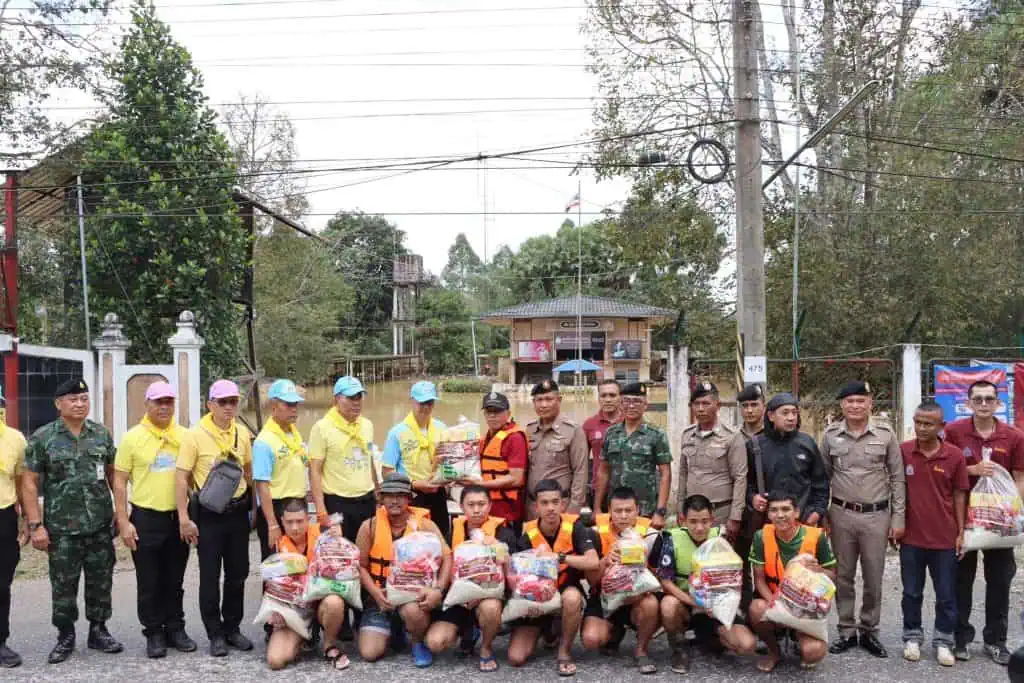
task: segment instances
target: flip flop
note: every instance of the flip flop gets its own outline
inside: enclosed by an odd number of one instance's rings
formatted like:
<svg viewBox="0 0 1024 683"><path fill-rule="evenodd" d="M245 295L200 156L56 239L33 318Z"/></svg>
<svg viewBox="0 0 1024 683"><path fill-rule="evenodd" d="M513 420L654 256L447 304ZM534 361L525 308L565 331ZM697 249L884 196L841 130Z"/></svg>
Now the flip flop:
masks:
<svg viewBox="0 0 1024 683"><path fill-rule="evenodd" d="M331 665L336 670L343 670L348 668L351 663L346 654L336 645L332 645L324 650L323 656Z"/></svg>
<svg viewBox="0 0 1024 683"><path fill-rule="evenodd" d="M575 662L571 659L557 659L557 670L560 677L573 677L577 672L577 668Z"/></svg>
<svg viewBox="0 0 1024 683"><path fill-rule="evenodd" d="M497 671L499 667L496 657L492 656L487 657L481 656L479 659L479 670L484 673L493 673ZM494 663L494 668L484 668L484 665Z"/></svg>
<svg viewBox="0 0 1024 683"><path fill-rule="evenodd" d="M641 656L635 656L635 660L640 674L644 675L648 675L657 673L657 667L654 665L649 656L645 655Z"/></svg>
<svg viewBox="0 0 1024 683"><path fill-rule="evenodd" d="M764 657L758 661L757 666L758 670L764 673L770 673L777 667L781 660L781 658L776 660L769 666L764 663L768 660L768 657Z"/></svg>

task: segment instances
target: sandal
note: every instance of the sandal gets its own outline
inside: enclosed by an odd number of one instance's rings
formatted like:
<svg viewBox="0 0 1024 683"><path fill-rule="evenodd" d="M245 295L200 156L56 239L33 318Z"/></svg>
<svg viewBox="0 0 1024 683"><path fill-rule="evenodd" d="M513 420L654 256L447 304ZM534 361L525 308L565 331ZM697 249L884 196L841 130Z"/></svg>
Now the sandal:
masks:
<svg viewBox="0 0 1024 683"><path fill-rule="evenodd" d="M577 672L577 668L575 662L571 659L557 659L557 669L559 677L573 677Z"/></svg>
<svg viewBox="0 0 1024 683"><path fill-rule="evenodd" d="M499 667L496 657L492 655L487 657L480 656L479 661L479 670L484 673L492 673L497 671ZM493 667L489 666L493 664Z"/></svg>
<svg viewBox="0 0 1024 683"><path fill-rule="evenodd" d="M329 662L334 669L340 671L348 668L351 663L347 655L336 645L331 645L324 650L323 655L325 659Z"/></svg>
<svg viewBox="0 0 1024 683"><path fill-rule="evenodd" d="M640 674L644 675L648 675L657 673L657 668L648 655L643 655L641 656L635 656L635 660Z"/></svg>

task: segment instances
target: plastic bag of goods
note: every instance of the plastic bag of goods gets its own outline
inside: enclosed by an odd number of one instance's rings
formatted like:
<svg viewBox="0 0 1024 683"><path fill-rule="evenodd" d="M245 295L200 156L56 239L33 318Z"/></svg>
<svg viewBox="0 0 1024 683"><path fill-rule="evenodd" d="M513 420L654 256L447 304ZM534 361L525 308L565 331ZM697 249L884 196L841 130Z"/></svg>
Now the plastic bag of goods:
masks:
<svg viewBox="0 0 1024 683"><path fill-rule="evenodd" d="M813 571L806 566L804 562L815 562L815 557L801 553L787 564L779 590L765 614L765 618L780 625L789 627L823 641L828 640L827 619L835 592L835 585L827 575Z"/></svg>
<svg viewBox="0 0 1024 683"><path fill-rule="evenodd" d="M272 554L263 561L260 566L261 577L263 581L306 573L308 569L308 560L304 555L284 552Z"/></svg>
<svg viewBox="0 0 1024 683"><path fill-rule="evenodd" d="M453 581L449 589L443 605L445 609L453 606L490 598L503 599L505 590L504 564L508 556L507 545L497 542L485 543L482 534L479 530L473 533L473 540L460 544L453 553Z"/></svg>
<svg viewBox="0 0 1024 683"><path fill-rule="evenodd" d="M1006 548L1024 544L1024 506L1014 479L1005 468L993 463L995 472L989 476L981 476L970 493L965 529L963 551L969 551L992 548Z"/></svg>
<svg viewBox="0 0 1024 683"><path fill-rule="evenodd" d="M257 624L267 623L274 613L281 615L287 626L304 638L309 639L312 614L305 597L306 592L308 563L305 556L292 553L278 553L268 557L261 565L261 576L264 580L264 594L260 609L254 621Z"/></svg>
<svg viewBox="0 0 1024 683"><path fill-rule="evenodd" d="M558 581L559 567L557 555L549 552L530 550L511 555L508 573L507 582L512 592L503 610L502 621L507 623L522 618L534 618L558 612L561 608L561 601L557 583Z"/></svg>
<svg viewBox="0 0 1024 683"><path fill-rule="evenodd" d="M692 572L689 579L690 591L698 607L706 610L717 620L728 628L732 626L741 600L743 573L743 562L725 538L717 537L706 540L694 553L691 566Z"/></svg>
<svg viewBox="0 0 1024 683"><path fill-rule="evenodd" d="M436 484L444 484L461 480L482 480L480 457L480 425L469 421L461 416L459 422L445 429L441 433L435 456L435 469L432 481Z"/></svg>
<svg viewBox="0 0 1024 683"><path fill-rule="evenodd" d="M386 584L386 598L395 607L418 600L421 589L435 587L442 560L442 541L437 535L427 532L415 532L393 542L393 558Z"/></svg>
<svg viewBox="0 0 1024 683"><path fill-rule="evenodd" d="M320 534L314 549L313 559L309 566L305 597L310 602L320 600L330 595L339 595L354 609L362 609L359 567L359 551L357 546L341 535L327 531Z"/></svg>
<svg viewBox="0 0 1024 683"><path fill-rule="evenodd" d="M659 590L661 584L646 565L646 544L639 534L632 530L628 530L614 543L619 552L619 563L610 565L601 581L601 601L605 614L609 615L638 596Z"/></svg>

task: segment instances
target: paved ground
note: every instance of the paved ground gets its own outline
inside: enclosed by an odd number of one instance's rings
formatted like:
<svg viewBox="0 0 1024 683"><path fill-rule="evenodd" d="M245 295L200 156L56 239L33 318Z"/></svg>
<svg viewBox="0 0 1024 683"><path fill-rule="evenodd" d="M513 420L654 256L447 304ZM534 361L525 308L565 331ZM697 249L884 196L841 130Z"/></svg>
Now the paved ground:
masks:
<svg viewBox="0 0 1024 683"><path fill-rule="evenodd" d="M408 654L396 655L374 665L359 663L357 655L350 670L335 675L322 661L310 659L279 673L270 673L263 664L261 629L246 623L243 630L258 643L256 653L233 653L225 659L209 658L196 604L197 584L196 559L192 557L186 587L187 628L200 644L200 652L190 654L171 653L165 660L151 661L144 657L144 642L136 619L134 575L130 569L117 573L114 586L114 617L110 626L112 633L124 642L127 650L119 655L105 655L85 650L85 624L79 626L79 650L65 665L51 666L44 662L56 634L50 623L49 585L45 579L23 579L14 584L11 646L21 653L26 663L19 669L4 672L0 680L14 682L134 680L149 683L167 682L274 680L296 681L329 680L339 675L350 681L385 681L413 678L425 681L442 681L465 675L499 681L523 681L556 678L553 652L544 652L522 670L514 670L504 662L505 637L498 640L500 672L490 677L476 672L475 661L460 661L449 655L437 659L431 669L416 670ZM787 661L770 677L757 673L753 660L730 657L717 659L697 658L688 679L711 683L746 680L799 681L882 681L890 683L947 679L954 675L976 683L1007 681L1006 669L990 662L975 643L972 661L947 671L936 664L930 648L925 648L925 660L912 665L901 658L898 565L895 555L888 562L882 638L892 654L889 660L876 660L860 650L840 657L829 655L814 673L803 672L794 660ZM580 679L607 682L631 680L638 678L626 657L610 659L587 653L577 646ZM680 680L668 670L668 652L664 637L656 641L651 653L662 672L645 680ZM248 581L247 615L254 616L258 603L259 581L254 577ZM1010 602L1016 612L1024 603L1024 572L1019 572ZM1016 613L1011 615L1010 649L1020 645L1024 635ZM979 578L974 615L983 614L982 582ZM925 623L930 627L932 616L930 592L926 598ZM258 557L258 548L254 543L251 554ZM622 650L628 651L629 637Z"/></svg>

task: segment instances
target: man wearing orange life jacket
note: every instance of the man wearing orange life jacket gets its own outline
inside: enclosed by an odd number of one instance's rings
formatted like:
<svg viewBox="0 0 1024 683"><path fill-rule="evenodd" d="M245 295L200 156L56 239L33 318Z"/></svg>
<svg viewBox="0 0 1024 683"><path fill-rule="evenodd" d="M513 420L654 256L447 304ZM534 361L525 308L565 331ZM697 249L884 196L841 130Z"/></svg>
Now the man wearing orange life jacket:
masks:
<svg viewBox="0 0 1024 683"><path fill-rule="evenodd" d="M403 629L412 639L412 654L417 667L428 667L433 661L432 653L422 641L430 625L432 612L441 606L443 595L450 582L452 561L450 549L437 527L429 518L429 511L409 506L413 496L412 482L403 474L393 472L385 476L380 488L381 502L374 517L364 522L358 532L356 543L360 552L360 575L364 596L358 643L361 657L366 661L377 661L385 655L393 636L401 637ZM433 533L442 541L442 562L435 587L421 589L419 600L395 608L388 600L384 588L393 558L393 542L414 531Z"/></svg>
<svg viewBox="0 0 1024 683"><path fill-rule="evenodd" d="M561 634L558 646L557 663L559 676L573 676L576 672L576 665L571 655L571 649L580 627L585 599L581 583L584 576L593 576L601 566L597 549L599 541L594 532L575 517L564 512L568 503L568 494L555 479L544 479L538 483L532 494L540 517L525 524L516 551L535 549L547 549L558 554L560 563L559 586L561 597ZM509 664L516 667L524 665L535 651L541 633L550 631L555 617L546 617L521 619L512 623L513 628L508 651Z"/></svg>
<svg viewBox="0 0 1024 683"><path fill-rule="evenodd" d="M649 593L637 597L610 614L604 614L599 588L602 578L612 565L620 564L620 554L616 542L625 531L634 530L645 542L649 566L661 559L653 553L653 545L659 534L650 527L650 520L639 517L639 507L636 494L632 489L621 487L613 490L609 500L609 515L598 515L598 531L601 537L602 557L598 571L587 578L592 588L585 610L582 637L585 649L602 649L608 654L616 653L628 626L637 630L637 642L634 652L634 658L641 674L653 674L657 671L648 654L649 644L660 624L659 594Z"/></svg>
<svg viewBox="0 0 1024 683"><path fill-rule="evenodd" d="M777 638L777 625L763 617L778 590L787 564L799 554L812 555L816 561L805 565L813 571L824 573L834 580L837 561L826 533L820 528L802 525L798 520L800 513L795 494L787 491L775 491L770 494L767 509L769 524L754 534L749 560L754 569L754 583L757 596L751 603L748 613L751 626L768 647L769 653L758 662L758 669L768 674L776 667L782 657ZM803 668L812 668L825 657L827 650L825 642L803 633L797 634Z"/></svg>
<svg viewBox="0 0 1024 683"><path fill-rule="evenodd" d="M529 450L524 430L511 417L509 399L503 394L492 392L484 396L482 407L488 431L481 444L481 467L483 481L467 481L462 484L477 484L487 489L491 496L491 515L505 519L510 529L518 534L521 528L524 512L526 470Z"/></svg>
<svg viewBox="0 0 1024 683"><path fill-rule="evenodd" d="M280 519L284 532L277 542L275 552L286 552L304 555L312 562L316 544L321 532L318 524L310 523L306 500L302 498L288 498L281 501L281 514ZM344 600L339 595L327 595L316 607L316 618L323 630L323 656L335 670L347 669L350 662L340 645L336 641L345 617L346 606ZM273 630L267 646L267 662L270 669L277 670L296 660L300 655L303 637L289 628L280 614L274 613L269 623ZM326 533L342 536L341 524L334 524Z"/></svg>
<svg viewBox="0 0 1024 683"><path fill-rule="evenodd" d="M461 657L472 655L477 629L481 640L479 662L479 669L483 672L495 671L498 667L492 647L493 642L500 628L503 604L501 599L489 598L447 608L435 618L425 638L426 645L435 655L455 645L461 635L462 640L458 653ZM509 529L504 519L490 515L491 503L489 491L478 484L471 484L462 488L460 502L464 515L452 521L452 553L464 542L472 539L479 530L483 535L482 543L503 543L510 549L514 549L517 541L515 534Z"/></svg>

